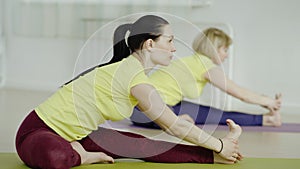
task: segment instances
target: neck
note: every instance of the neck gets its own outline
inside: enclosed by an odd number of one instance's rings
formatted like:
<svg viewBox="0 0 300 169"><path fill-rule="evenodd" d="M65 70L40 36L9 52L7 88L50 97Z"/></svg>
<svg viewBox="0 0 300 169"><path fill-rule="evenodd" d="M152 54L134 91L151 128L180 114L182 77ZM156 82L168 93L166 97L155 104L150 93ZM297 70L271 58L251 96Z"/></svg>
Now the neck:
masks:
<svg viewBox="0 0 300 169"><path fill-rule="evenodd" d="M132 55L140 62L144 69L145 74L147 75L155 66L150 59L150 56L146 56L148 55L141 52L133 52Z"/></svg>

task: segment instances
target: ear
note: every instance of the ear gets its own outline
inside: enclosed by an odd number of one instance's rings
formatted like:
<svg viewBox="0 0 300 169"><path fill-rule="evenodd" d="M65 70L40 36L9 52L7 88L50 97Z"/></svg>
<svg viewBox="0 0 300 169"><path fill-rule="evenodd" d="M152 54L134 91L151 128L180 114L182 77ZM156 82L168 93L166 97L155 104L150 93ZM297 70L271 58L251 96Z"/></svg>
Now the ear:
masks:
<svg viewBox="0 0 300 169"><path fill-rule="evenodd" d="M147 39L149 40L146 40L144 44L146 49L149 50L151 50L153 48L154 42L152 39Z"/></svg>

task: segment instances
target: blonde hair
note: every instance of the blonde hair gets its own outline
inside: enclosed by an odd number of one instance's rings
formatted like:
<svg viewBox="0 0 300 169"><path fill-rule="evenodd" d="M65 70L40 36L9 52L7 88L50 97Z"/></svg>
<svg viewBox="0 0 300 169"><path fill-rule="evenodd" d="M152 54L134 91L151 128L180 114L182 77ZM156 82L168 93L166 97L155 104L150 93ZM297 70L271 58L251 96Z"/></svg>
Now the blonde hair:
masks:
<svg viewBox="0 0 300 169"><path fill-rule="evenodd" d="M224 46L228 48L232 43L232 40L226 33L219 29L215 28L207 28L209 29L205 29L204 31L197 35L193 42L192 47L194 51L198 53L206 56L210 58L217 56L217 51L220 47Z"/></svg>

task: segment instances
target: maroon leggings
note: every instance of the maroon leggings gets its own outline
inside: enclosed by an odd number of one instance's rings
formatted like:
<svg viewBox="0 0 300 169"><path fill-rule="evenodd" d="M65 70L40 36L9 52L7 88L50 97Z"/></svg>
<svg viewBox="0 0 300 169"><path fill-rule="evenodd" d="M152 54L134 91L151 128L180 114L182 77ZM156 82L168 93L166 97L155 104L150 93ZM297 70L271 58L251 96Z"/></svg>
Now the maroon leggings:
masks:
<svg viewBox="0 0 300 169"><path fill-rule="evenodd" d="M135 158L150 162L173 163L195 162L196 163L213 163L213 151L203 147L172 143L170 142L153 140L140 135L128 132L124 132L103 128L99 128L98 130L93 132L87 137L79 141L82 146L88 151L95 152L103 152L114 158ZM67 169L81 164L81 160L79 155L72 147L70 143L58 135L41 120L37 115L35 111L32 111L25 119L18 130L16 138L16 149L20 158L25 164L32 168L53 169Z"/></svg>

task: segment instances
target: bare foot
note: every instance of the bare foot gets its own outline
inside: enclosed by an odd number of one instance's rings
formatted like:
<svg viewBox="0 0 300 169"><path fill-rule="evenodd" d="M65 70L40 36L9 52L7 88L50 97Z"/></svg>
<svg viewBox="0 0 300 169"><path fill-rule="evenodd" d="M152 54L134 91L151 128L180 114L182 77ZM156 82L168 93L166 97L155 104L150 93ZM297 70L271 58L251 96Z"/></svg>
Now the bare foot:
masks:
<svg viewBox="0 0 300 169"><path fill-rule="evenodd" d="M227 119L226 121L230 131L229 132L226 136L227 138L231 138L237 140L241 134L242 132L242 128L232 120L231 119Z"/></svg>
<svg viewBox="0 0 300 169"><path fill-rule="evenodd" d="M78 152L81 158L81 164L85 164L100 163L114 163L114 162L113 158L109 156L104 153L100 152L87 152L82 146L79 142L75 141L70 143L72 144L71 145L76 152Z"/></svg>
<svg viewBox="0 0 300 169"><path fill-rule="evenodd" d="M222 139L224 143L225 138L227 141L228 139L234 142L236 143L234 144L238 144L238 140L242 132L242 128L232 120L231 119L227 119L226 122L229 128L229 131L227 135ZM216 163L229 164L233 164L237 162L242 160L243 158L243 157L239 152L238 147L235 153L234 151L232 155L230 158L225 158L220 155L221 154L215 153L214 154L214 162Z"/></svg>
<svg viewBox="0 0 300 169"><path fill-rule="evenodd" d="M274 111L272 112L271 112L263 116L263 126L273 126L277 127L282 125L281 116L279 111Z"/></svg>

